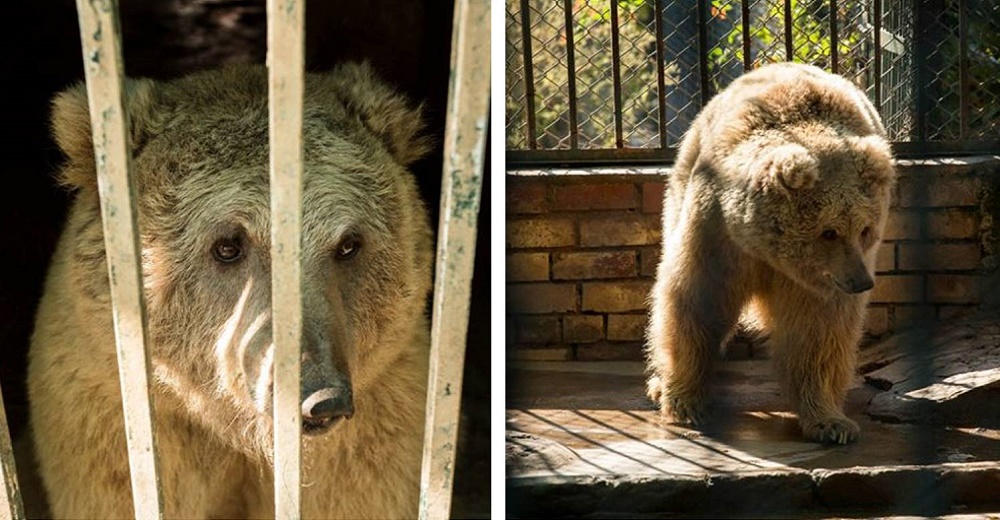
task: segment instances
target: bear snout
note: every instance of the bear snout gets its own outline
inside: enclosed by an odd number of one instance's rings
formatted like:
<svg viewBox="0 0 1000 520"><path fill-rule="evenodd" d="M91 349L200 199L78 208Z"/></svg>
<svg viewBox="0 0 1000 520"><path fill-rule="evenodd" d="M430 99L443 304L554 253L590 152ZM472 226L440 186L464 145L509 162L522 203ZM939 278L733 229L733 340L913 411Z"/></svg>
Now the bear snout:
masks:
<svg viewBox="0 0 1000 520"><path fill-rule="evenodd" d="M342 419L350 419L354 413L354 408L352 391L349 385L336 385L320 389L307 395L303 394L302 413L303 434L317 435L325 432Z"/></svg>

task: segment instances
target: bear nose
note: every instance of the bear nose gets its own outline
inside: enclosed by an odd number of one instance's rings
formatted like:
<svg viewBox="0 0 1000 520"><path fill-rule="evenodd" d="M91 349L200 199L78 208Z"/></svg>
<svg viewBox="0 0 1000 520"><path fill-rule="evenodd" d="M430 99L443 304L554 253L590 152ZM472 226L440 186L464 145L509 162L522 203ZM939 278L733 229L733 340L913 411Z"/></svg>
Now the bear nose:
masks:
<svg viewBox="0 0 1000 520"><path fill-rule="evenodd" d="M315 391L304 399L302 405L303 431L308 434L318 434L327 430L341 419L350 419L353 415L354 411L352 393L350 388L338 387L329 387Z"/></svg>
<svg viewBox="0 0 1000 520"><path fill-rule="evenodd" d="M852 293L862 293L871 289L874 287L874 281L871 277L867 277L862 280L852 280L849 285Z"/></svg>

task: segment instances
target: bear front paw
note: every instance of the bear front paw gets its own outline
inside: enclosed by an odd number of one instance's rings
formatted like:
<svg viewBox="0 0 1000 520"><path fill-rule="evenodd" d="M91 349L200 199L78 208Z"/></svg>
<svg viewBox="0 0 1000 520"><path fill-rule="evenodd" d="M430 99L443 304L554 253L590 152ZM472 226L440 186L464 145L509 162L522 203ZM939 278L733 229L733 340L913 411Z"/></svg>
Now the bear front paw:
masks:
<svg viewBox="0 0 1000 520"><path fill-rule="evenodd" d="M819 442L843 445L854 441L858 438L860 431L858 424L854 421L844 416L834 416L811 420L805 420L801 421L802 430L804 435L808 438Z"/></svg>

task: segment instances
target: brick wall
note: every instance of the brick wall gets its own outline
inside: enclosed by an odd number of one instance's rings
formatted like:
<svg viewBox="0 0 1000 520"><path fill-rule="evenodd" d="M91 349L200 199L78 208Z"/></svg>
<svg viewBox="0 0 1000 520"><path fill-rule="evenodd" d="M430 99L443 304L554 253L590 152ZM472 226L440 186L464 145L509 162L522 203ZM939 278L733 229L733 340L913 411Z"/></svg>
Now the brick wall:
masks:
<svg viewBox="0 0 1000 520"><path fill-rule="evenodd" d="M646 300L653 283L661 236L660 219L664 180L670 169L606 169L586 171L508 171L506 240L507 326L508 357L515 359L562 360L642 359L642 344L647 312ZM982 157L963 160L899 161L900 180L877 262L877 278L865 327L868 338L879 337L918 323L947 318L976 307L980 300L982 275L993 262L991 202L992 185L1000 174L1000 157Z"/></svg>

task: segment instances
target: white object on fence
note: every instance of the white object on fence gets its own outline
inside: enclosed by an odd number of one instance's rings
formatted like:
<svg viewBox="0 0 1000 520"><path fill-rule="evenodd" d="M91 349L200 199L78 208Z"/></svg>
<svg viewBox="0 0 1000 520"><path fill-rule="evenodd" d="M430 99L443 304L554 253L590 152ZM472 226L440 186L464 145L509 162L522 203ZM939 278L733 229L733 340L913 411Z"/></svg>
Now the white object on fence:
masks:
<svg viewBox="0 0 1000 520"><path fill-rule="evenodd" d="M274 395L273 402L275 515L277 519L301 518L301 410L300 381L302 320L301 260L302 180L302 134L304 63L304 0L267 0L268 23L267 60L269 75L269 102L271 217L272 317L274 348Z"/></svg>
<svg viewBox="0 0 1000 520"><path fill-rule="evenodd" d="M422 520L448 518L450 514L466 340L478 216L488 122L489 92L489 74L490 2L486 0L455 0L450 80L445 134L441 208L439 224L428 387L419 515Z"/></svg>
<svg viewBox="0 0 1000 520"><path fill-rule="evenodd" d="M131 154L127 118L123 103L123 79L118 5L116 0L77 0L77 5L91 121L113 312L114 324L135 517L146 519L162 517L162 500L156 455L148 377L150 364L147 347L146 322L138 231L136 223L135 186L130 171Z"/></svg>

